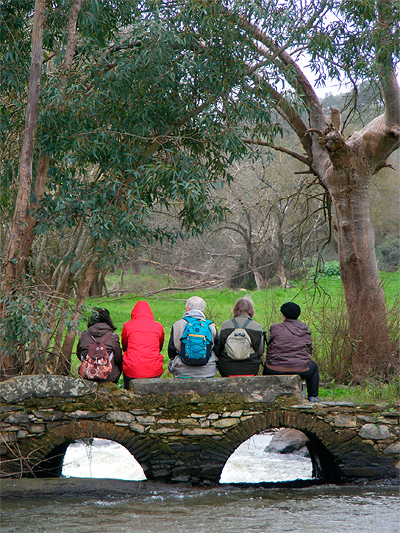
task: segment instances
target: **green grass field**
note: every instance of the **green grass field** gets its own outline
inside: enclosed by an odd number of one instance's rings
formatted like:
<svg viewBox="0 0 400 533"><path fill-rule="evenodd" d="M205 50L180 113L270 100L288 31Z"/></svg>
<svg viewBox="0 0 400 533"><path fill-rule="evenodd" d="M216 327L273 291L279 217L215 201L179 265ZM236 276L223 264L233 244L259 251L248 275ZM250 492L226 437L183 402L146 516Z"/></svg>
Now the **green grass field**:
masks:
<svg viewBox="0 0 400 533"><path fill-rule="evenodd" d="M194 294L204 298L207 304L206 311L207 318L213 320L218 328L223 321L231 317L232 308L239 297L250 296L254 301L256 313L254 317L267 331L271 324L281 320L280 307L284 302L294 301L302 307L300 319L308 324L313 335L314 357L320 366L322 382L331 383L329 387L321 389L321 397L336 399L351 398L355 395L359 398L364 390L366 394L365 401L379 399L379 393L373 383L367 392L368 387L361 388L336 387L329 374L327 361L329 349L329 337L331 330L338 326L346 315L341 281L338 276L321 277L316 285L311 281L300 280L293 287L286 290L278 286L259 291L217 289L191 291L161 292L151 295L159 285L165 285L168 280L153 274L146 277L132 275L129 281L136 288L136 292L130 296L119 297L93 298L88 299L86 303L88 311L94 307L107 307L114 323L117 328L116 332L121 335L123 323L130 319L131 311L138 299L148 301L156 320L163 324L165 333L165 342L162 352L164 356L164 377L168 376L167 363L168 363L167 348L172 324L183 316L186 299ZM382 281L389 309L393 307L399 308L400 271L393 273L382 273ZM385 398L395 401L398 390L398 385L382 386L382 393ZM72 372L76 373L78 361L73 354L73 367ZM86 322L82 321L80 330L86 329ZM143 282L143 289L139 291L141 278Z"/></svg>

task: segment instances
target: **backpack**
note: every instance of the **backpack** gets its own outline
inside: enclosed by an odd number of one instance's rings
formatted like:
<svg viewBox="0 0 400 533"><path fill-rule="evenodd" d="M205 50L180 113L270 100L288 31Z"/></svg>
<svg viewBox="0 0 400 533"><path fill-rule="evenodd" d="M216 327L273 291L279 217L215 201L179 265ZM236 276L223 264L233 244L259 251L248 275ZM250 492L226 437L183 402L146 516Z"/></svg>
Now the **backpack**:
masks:
<svg viewBox="0 0 400 533"><path fill-rule="evenodd" d="M180 357L184 364L194 366L201 366L206 364L211 356L212 336L210 325L212 321L200 318L188 317L184 317L184 319L187 323L184 329L181 339L181 344Z"/></svg>
<svg viewBox="0 0 400 533"><path fill-rule="evenodd" d="M245 328L251 320L249 317L245 322L242 327L240 327L234 317L232 321L235 327L235 328L229 335L225 343L225 351L229 357L235 360L244 360L249 358L251 353L251 339Z"/></svg>
<svg viewBox="0 0 400 533"><path fill-rule="evenodd" d="M102 341L95 339L91 334L93 341L88 348L88 352L82 361L78 371L79 375L84 379L95 380L97 379L106 380L108 375L111 373L113 367L112 363L113 355L113 351L109 352L105 344L110 337L114 334L111 331Z"/></svg>

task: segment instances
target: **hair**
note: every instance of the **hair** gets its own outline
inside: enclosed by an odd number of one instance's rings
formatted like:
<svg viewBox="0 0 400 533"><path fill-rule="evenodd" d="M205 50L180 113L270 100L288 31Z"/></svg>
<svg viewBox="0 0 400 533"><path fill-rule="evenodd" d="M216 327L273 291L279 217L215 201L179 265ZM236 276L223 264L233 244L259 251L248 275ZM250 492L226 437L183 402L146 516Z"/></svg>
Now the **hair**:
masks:
<svg viewBox="0 0 400 533"><path fill-rule="evenodd" d="M187 300L185 305L186 309L191 310L199 310L203 312L206 306L206 302L201 298L197 296L192 296Z"/></svg>
<svg viewBox="0 0 400 533"><path fill-rule="evenodd" d="M286 302L281 306L280 310L283 316L288 319L293 319L293 320L297 319L301 312L301 309L299 305L293 302Z"/></svg>
<svg viewBox="0 0 400 533"><path fill-rule="evenodd" d="M254 304L251 298L247 297L243 297L238 299L233 309L233 316L236 317L243 314L248 314L252 319L255 313Z"/></svg>
<svg viewBox="0 0 400 533"><path fill-rule="evenodd" d="M87 327L91 327L93 325L97 323L105 323L109 325L111 329L115 330L117 329L114 325L112 321L108 310L104 308L94 308L88 320Z"/></svg>

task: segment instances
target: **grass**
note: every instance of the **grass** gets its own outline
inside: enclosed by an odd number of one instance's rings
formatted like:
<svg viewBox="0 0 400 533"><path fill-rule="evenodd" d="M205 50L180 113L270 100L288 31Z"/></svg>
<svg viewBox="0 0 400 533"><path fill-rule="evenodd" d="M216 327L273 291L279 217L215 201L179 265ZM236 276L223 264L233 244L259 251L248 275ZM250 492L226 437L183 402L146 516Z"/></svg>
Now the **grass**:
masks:
<svg viewBox="0 0 400 533"><path fill-rule="evenodd" d="M163 287L178 284L169 276L159 276L151 271L142 276L125 274L124 287L136 287L136 292L131 295L121 297L89 298L86 303L88 311L94 307L107 307L114 323L117 328L116 332L120 337L123 324L130 319L131 311L138 300L148 300L155 319L164 325L165 340L162 352L164 356L164 376L168 377L167 365L168 361L167 350L168 341L173 323L183 316L186 299L194 294L203 298L207 301L206 314L219 328L222 322L230 318L232 309L237 299L246 295L253 299L256 311L254 318L267 330L272 323L281 321L280 306L287 301L294 301L302 307L300 319L308 324L312 332L315 358L320 366L322 383L331 384L321 388L321 399L344 400L370 403L380 401L393 404L399 401L399 384L397 380L389 384L382 383L377 386L377 382L372 380L370 386L356 387L338 385L332 382L332 377L329 373L328 349L323 332L335 326L335 320L341 313L345 313L342 284L339 276L321 277L316 285L310 281L300 280L292 287L286 290L281 287L273 287L259 291L216 289L189 291L167 291L151 294ZM389 308L398 305L400 278L400 271L393 273L382 273L382 282ZM107 287L116 286L119 276L118 272L107 280ZM77 358L73 357L73 373L76 373L78 362ZM86 323L82 321L81 330L85 329ZM330 361L331 366L337 362Z"/></svg>

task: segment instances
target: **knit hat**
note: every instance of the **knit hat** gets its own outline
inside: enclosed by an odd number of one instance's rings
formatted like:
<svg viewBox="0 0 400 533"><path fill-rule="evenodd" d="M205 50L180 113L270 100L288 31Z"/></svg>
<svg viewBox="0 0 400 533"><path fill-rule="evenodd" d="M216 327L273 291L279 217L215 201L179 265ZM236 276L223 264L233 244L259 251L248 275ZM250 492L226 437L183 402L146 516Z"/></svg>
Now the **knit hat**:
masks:
<svg viewBox="0 0 400 533"><path fill-rule="evenodd" d="M300 316L301 310L300 306L293 302L287 302L282 305L280 309L281 313L288 319L296 319Z"/></svg>

